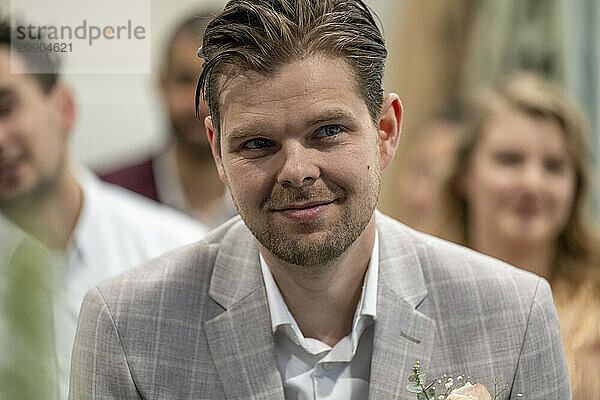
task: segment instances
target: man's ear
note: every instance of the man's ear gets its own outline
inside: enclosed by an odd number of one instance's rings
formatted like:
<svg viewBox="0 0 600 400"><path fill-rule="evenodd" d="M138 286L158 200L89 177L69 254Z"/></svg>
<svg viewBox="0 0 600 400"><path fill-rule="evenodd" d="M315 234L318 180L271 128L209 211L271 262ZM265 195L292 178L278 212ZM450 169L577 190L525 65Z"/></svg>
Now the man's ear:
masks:
<svg viewBox="0 0 600 400"><path fill-rule="evenodd" d="M381 110L381 115L379 123L379 141L381 164L382 169L386 168L391 162L396 152L399 142L403 109L398 95L394 93L389 93L384 99Z"/></svg>
<svg viewBox="0 0 600 400"><path fill-rule="evenodd" d="M73 129L76 119L76 108L73 94L69 88L60 83L57 83L50 94L52 102L55 104L61 130L65 138L69 136Z"/></svg>
<svg viewBox="0 0 600 400"><path fill-rule="evenodd" d="M206 134L210 145L212 154L219 174L221 180L226 184L228 184L227 176L225 174L222 162L220 150L220 144L212 122L212 116L207 116L204 121L206 130Z"/></svg>

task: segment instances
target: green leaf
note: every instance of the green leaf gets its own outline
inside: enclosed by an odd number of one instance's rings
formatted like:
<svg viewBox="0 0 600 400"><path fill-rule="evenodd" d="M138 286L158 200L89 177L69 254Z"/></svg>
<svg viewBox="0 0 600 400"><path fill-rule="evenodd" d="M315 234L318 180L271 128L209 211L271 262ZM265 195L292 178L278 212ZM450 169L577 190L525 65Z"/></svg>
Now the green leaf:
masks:
<svg viewBox="0 0 600 400"><path fill-rule="evenodd" d="M425 385L426 381L426 375L427 374L423 373L419 375L419 382L421 385Z"/></svg>
<svg viewBox="0 0 600 400"><path fill-rule="evenodd" d="M436 394L435 391L435 390L432 386L432 388L426 390L427 395L430 399L434 399Z"/></svg>
<svg viewBox="0 0 600 400"><path fill-rule="evenodd" d="M410 384L406 386L407 390L408 391L412 393L418 393L416 394L422 393L422 389L421 387L414 384Z"/></svg>
<svg viewBox="0 0 600 400"><path fill-rule="evenodd" d="M435 399L435 391L433 388L426 391L427 392L422 392L417 394L417 400L425 400L429 399L431 400Z"/></svg>
<svg viewBox="0 0 600 400"><path fill-rule="evenodd" d="M419 379L418 380L418 376L413 374L414 375L409 376L408 380L411 382L413 382L417 383Z"/></svg>

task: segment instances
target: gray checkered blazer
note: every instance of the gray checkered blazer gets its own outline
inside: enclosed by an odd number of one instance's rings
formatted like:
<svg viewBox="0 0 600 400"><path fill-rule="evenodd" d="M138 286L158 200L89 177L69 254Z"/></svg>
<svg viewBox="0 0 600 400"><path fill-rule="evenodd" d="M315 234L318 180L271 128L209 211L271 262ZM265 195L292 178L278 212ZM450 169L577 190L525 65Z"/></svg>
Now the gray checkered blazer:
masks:
<svg viewBox="0 0 600 400"><path fill-rule="evenodd" d="M203 241L167 254L105 282L89 291L82 306L72 360L70 399L283 399L284 391L278 370L267 302L254 238L238 217L224 224ZM523 393L526 399L571 400L567 369L561 343L558 321L548 283L536 276L466 249L414 231L378 212L376 217L380 243L378 295L370 380L370 399L416 399L405 390L413 363L418 359L429 377L463 374L491 388L493 376L511 388L500 399L517 399L517 393Z"/></svg>

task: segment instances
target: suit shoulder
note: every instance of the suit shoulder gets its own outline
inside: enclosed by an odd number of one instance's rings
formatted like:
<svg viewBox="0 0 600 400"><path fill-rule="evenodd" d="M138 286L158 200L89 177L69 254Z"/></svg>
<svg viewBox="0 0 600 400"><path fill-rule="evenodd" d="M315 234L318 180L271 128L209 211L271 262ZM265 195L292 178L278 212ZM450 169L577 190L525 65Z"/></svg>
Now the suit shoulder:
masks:
<svg viewBox="0 0 600 400"><path fill-rule="evenodd" d="M412 252L421 266L425 280L429 286L448 285L463 286L467 284L472 285L479 285L483 288L489 288L490 293L496 293L508 288L517 290L522 293L534 293L540 282L541 278L536 275L508 264L502 261L457 244L412 229L388 217L383 216L382 227L384 232L390 232L405 252Z"/></svg>

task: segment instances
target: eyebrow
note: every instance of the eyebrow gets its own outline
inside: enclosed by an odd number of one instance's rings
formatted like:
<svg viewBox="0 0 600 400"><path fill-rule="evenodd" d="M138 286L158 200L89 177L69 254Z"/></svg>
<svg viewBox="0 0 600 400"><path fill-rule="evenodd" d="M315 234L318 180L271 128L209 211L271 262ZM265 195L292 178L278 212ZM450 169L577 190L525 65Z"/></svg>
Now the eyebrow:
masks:
<svg viewBox="0 0 600 400"><path fill-rule="evenodd" d="M328 110L321 114L313 118L308 121L307 126L317 125L329 122L340 121L345 120L343 121L355 122L356 120L353 114L345 110L341 109L331 109L333 110Z"/></svg>
<svg viewBox="0 0 600 400"><path fill-rule="evenodd" d="M308 119L304 125L306 127L311 127L317 125L339 121L345 121L350 124L356 124L356 119L351 112L341 109L331 109L333 110L328 110L312 118ZM269 136L269 128L262 126L248 126L234 129L227 133L225 140L230 143L232 142L243 141L249 138Z"/></svg>
<svg viewBox="0 0 600 400"><path fill-rule="evenodd" d="M246 127L237 128L227 133L225 137L225 141L229 143L233 142L242 141L249 138L257 137L261 137L268 136L267 130L262 127L254 127L250 126Z"/></svg>

